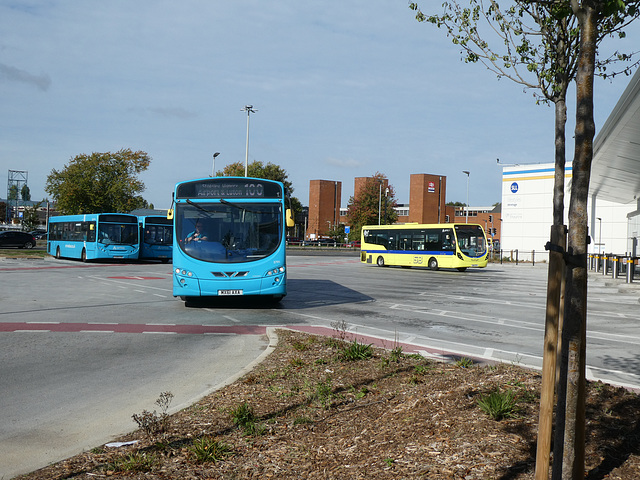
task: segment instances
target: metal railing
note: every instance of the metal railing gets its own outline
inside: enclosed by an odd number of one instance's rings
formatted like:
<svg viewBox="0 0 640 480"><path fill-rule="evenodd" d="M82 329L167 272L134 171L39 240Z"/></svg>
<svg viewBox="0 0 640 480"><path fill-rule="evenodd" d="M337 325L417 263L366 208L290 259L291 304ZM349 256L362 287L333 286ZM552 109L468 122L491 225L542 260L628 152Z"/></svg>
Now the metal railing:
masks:
<svg viewBox="0 0 640 480"><path fill-rule="evenodd" d="M636 265L638 265L638 258L627 254L623 255L608 253L601 253L597 254L588 254L588 263L589 269L601 274L604 276L610 275L615 279L624 276L627 283L632 283L634 279L637 270Z"/></svg>

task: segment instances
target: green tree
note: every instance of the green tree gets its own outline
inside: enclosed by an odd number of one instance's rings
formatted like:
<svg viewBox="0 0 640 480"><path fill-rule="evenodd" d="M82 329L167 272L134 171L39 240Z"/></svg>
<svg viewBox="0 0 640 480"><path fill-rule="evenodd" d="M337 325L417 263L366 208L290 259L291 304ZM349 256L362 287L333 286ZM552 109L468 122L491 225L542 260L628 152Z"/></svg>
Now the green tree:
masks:
<svg viewBox="0 0 640 480"><path fill-rule="evenodd" d="M0 202L0 223L4 223L6 222L7 204L4 202Z"/></svg>
<svg viewBox="0 0 640 480"><path fill-rule="evenodd" d="M361 190L357 192L357 196L350 197L348 205L347 217L351 227L349 238L350 241L360 239L361 231L363 225L382 224L392 224L396 222L398 217L395 209L397 203L393 186L389 185L385 187L386 178L381 172L376 172L373 176L368 179Z"/></svg>
<svg viewBox="0 0 640 480"><path fill-rule="evenodd" d="M29 187L25 184L24 184L21 189L21 197L23 201L29 201L31 200L31 196Z"/></svg>
<svg viewBox="0 0 640 480"><path fill-rule="evenodd" d="M293 193L294 189L291 182L288 179L288 175L285 169L276 164L270 163L265 164L260 161L253 161L247 165L247 172L249 177L269 179L282 182L290 195ZM244 162L236 162L226 165L225 168L221 171L216 172L216 176L233 176L244 177Z"/></svg>
<svg viewBox="0 0 640 480"><path fill-rule="evenodd" d="M133 151L129 149L123 149L117 152L95 153L89 155L83 154L73 157L61 172L54 169L47 178L45 190L57 204L58 211L64 214L98 213L103 212L126 213L138 208L145 208L149 205L139 194L145 190L145 184L139 180L138 175L147 169L151 160L148 154L142 151Z"/></svg>
<svg viewBox="0 0 640 480"><path fill-rule="evenodd" d="M288 177L287 171L278 165L271 163L264 164L260 161L253 161L247 165L247 173L249 177L262 178L282 182L290 199L290 207L292 210L295 226L288 229L288 234L293 234L297 229L302 230L304 223L302 216L302 205L298 198L292 196L294 188ZM237 162L226 165L222 171L217 171L215 176L231 176L244 177L244 162Z"/></svg>
<svg viewBox="0 0 640 480"><path fill-rule="evenodd" d="M42 205L43 201L36 203L29 207L25 207L23 211L22 225L22 229L26 231L31 231L37 228L40 224L38 210Z"/></svg>
<svg viewBox="0 0 640 480"><path fill-rule="evenodd" d="M12 201L18 200L19 196L18 186L14 184L9 187L7 199L11 202Z"/></svg>

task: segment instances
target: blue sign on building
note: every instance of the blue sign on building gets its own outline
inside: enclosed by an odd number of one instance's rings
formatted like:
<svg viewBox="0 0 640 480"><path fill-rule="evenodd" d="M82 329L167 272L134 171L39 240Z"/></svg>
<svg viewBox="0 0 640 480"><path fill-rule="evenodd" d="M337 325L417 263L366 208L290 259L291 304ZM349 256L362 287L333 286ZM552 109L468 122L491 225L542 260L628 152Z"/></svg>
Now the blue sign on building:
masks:
<svg viewBox="0 0 640 480"><path fill-rule="evenodd" d="M513 182L510 187L511 192L513 193L517 193L518 189L518 184L515 182Z"/></svg>

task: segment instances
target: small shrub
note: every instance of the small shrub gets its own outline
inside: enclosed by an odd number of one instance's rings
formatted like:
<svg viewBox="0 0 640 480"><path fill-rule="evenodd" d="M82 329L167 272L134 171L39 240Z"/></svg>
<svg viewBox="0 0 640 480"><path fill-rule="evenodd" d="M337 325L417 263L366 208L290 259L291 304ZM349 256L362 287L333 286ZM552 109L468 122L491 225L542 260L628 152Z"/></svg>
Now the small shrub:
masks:
<svg viewBox="0 0 640 480"><path fill-rule="evenodd" d="M468 358L464 357L459 359L454 364L460 368L471 368L474 364L473 360L472 360Z"/></svg>
<svg viewBox="0 0 640 480"><path fill-rule="evenodd" d="M224 443L218 441L211 437L202 437L193 441L192 446L188 449L194 454L197 463L214 462L221 461L226 457L231 455L232 451L231 447Z"/></svg>
<svg viewBox="0 0 640 480"><path fill-rule="evenodd" d="M358 343L356 339L348 345L348 346L344 348L341 354L341 359L345 361L352 361L363 360L372 357L373 353L372 344L367 344L369 345Z"/></svg>
<svg viewBox="0 0 640 480"><path fill-rule="evenodd" d="M331 326L336 333L335 337L341 342L345 342L346 341L348 325L345 320L340 320L342 321L331 322Z"/></svg>
<svg viewBox="0 0 640 480"><path fill-rule="evenodd" d="M152 454L147 454L140 452L136 452L116 459L104 465L104 469L108 472L147 472L151 471L157 462L156 456Z"/></svg>
<svg viewBox="0 0 640 480"><path fill-rule="evenodd" d="M314 423L312 419L308 417L304 416L299 416L301 417L296 417L294 420L294 425L299 425L310 424Z"/></svg>
<svg viewBox="0 0 640 480"><path fill-rule="evenodd" d="M482 396L477 402L480 409L486 414L495 420L500 420L514 416L516 411L516 398L514 393L511 389L503 392L497 390L489 394Z"/></svg>
<svg viewBox="0 0 640 480"><path fill-rule="evenodd" d="M254 436L263 434L266 428L258 422L258 418L255 414L253 408L245 402L231 411L231 416L234 423L243 430L245 434Z"/></svg>
<svg viewBox="0 0 640 480"><path fill-rule="evenodd" d="M417 375L425 375L433 368L429 365L421 364L415 365L414 372Z"/></svg>
<svg viewBox="0 0 640 480"><path fill-rule="evenodd" d="M305 365L304 361L300 358L298 357L296 357L289 360L290 365L297 368L301 367Z"/></svg>
<svg viewBox="0 0 640 480"><path fill-rule="evenodd" d="M305 343L299 341L295 341L291 344L294 349L298 351L305 351L309 348L308 347Z"/></svg>
<svg viewBox="0 0 640 480"><path fill-rule="evenodd" d="M328 379L323 382L318 382L316 386L315 391L309 400L319 402L325 409L329 408L334 395L331 381L332 380Z"/></svg>
<svg viewBox="0 0 640 480"><path fill-rule="evenodd" d="M140 414L133 414L132 418L137 424L149 437L153 437L166 431L169 418L167 411L174 396L171 392L162 392L155 403L161 408L161 412L159 415L155 410L152 412L145 410Z"/></svg>
<svg viewBox="0 0 640 480"><path fill-rule="evenodd" d="M393 348L390 353L390 360L394 362L399 362L402 356L402 347L398 346L394 348Z"/></svg>

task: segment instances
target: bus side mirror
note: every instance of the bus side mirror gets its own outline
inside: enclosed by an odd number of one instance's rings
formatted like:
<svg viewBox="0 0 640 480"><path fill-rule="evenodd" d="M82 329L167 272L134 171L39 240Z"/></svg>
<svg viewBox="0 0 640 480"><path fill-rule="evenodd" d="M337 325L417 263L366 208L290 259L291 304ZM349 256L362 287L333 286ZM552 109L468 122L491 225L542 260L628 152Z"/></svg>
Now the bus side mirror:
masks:
<svg viewBox="0 0 640 480"><path fill-rule="evenodd" d="M167 219L172 220L173 218L174 213L173 209L169 209L167 212Z"/></svg>
<svg viewBox="0 0 640 480"><path fill-rule="evenodd" d="M286 226L290 228L294 226L295 225L294 221L292 217L292 211L291 209L287 209L286 212Z"/></svg>

